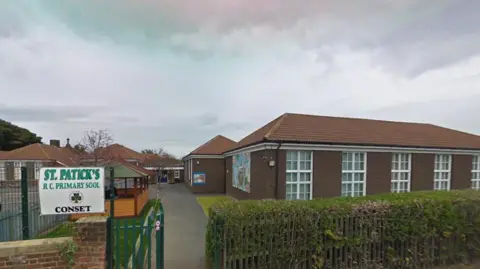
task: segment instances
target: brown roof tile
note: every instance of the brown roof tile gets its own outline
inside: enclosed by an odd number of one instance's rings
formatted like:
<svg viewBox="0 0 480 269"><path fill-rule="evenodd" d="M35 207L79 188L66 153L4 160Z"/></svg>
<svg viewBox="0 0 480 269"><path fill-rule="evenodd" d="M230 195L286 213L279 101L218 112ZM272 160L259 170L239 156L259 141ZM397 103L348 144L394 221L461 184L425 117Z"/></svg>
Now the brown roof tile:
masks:
<svg viewBox="0 0 480 269"><path fill-rule="evenodd" d="M375 120L366 119L333 117L286 113L268 124L239 141L235 148L239 148L264 141L275 141L292 142L338 144L385 146L414 147L440 148L480 149L480 136L429 124Z"/></svg>
<svg viewBox="0 0 480 269"><path fill-rule="evenodd" d="M5 160L54 160L62 163L68 166L73 166L77 164L77 160L78 156L74 155L71 151L67 149L49 145L39 143L35 143L30 145L7 152L0 155L0 159Z"/></svg>
<svg viewBox="0 0 480 269"><path fill-rule="evenodd" d="M179 160L169 157L165 156L161 156L157 154L142 154L146 157L145 158L142 163L144 167L160 167L173 166L177 166L181 165L181 160Z"/></svg>
<svg viewBox="0 0 480 269"><path fill-rule="evenodd" d="M217 136L200 146L189 154L190 155L215 155L224 154L222 153L231 149L236 146L236 142L221 135L217 135Z"/></svg>
<svg viewBox="0 0 480 269"><path fill-rule="evenodd" d="M141 161L146 157L144 155L136 151L119 144L113 144L105 148L100 149L101 153L100 154L100 158L111 159L113 158L118 159L133 159Z"/></svg>

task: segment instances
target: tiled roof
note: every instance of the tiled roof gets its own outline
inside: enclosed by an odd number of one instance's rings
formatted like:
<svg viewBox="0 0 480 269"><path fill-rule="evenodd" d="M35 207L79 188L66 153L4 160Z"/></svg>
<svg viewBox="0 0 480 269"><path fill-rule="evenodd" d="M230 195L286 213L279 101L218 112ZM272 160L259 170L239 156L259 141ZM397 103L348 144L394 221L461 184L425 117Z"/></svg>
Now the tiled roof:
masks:
<svg viewBox="0 0 480 269"><path fill-rule="evenodd" d="M100 153L100 158L111 159L113 158L118 159L133 159L141 161L146 157L144 155L138 152L119 144L113 144L105 148L99 149Z"/></svg>
<svg viewBox="0 0 480 269"><path fill-rule="evenodd" d="M0 155L0 159L5 160L54 160L59 162L68 166L72 166L76 165L77 161L77 156L73 155L70 150L64 148L38 143L36 143L1 154Z"/></svg>
<svg viewBox="0 0 480 269"><path fill-rule="evenodd" d="M277 142L333 144L354 145L387 146L410 147L443 148L462 149L480 149L480 136L438 126L430 124L386 121L355 118L347 118L297 114L286 113L239 141L235 149L262 142L272 141Z"/></svg>
<svg viewBox="0 0 480 269"><path fill-rule="evenodd" d="M222 154L222 153L231 149L236 146L236 142L221 135L217 135L217 136L200 146L189 154L190 155L217 155Z"/></svg>
<svg viewBox="0 0 480 269"><path fill-rule="evenodd" d="M157 154L143 154L145 157L142 163L144 167L161 167L174 166L181 165L181 161L179 160L164 156L161 156Z"/></svg>

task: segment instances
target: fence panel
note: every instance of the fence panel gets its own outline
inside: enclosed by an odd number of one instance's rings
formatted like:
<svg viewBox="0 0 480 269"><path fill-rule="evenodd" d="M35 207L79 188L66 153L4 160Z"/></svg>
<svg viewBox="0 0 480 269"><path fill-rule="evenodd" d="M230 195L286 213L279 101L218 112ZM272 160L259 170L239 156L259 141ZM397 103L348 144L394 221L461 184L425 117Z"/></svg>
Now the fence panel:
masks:
<svg viewBox="0 0 480 269"><path fill-rule="evenodd" d="M8 180L0 181L0 242L23 240L45 237L67 236L71 234L73 230L73 225L68 221L69 215L56 215L42 216L40 213L40 208L38 188L38 180L32 179L34 175L26 175L26 167L22 167L22 180Z"/></svg>

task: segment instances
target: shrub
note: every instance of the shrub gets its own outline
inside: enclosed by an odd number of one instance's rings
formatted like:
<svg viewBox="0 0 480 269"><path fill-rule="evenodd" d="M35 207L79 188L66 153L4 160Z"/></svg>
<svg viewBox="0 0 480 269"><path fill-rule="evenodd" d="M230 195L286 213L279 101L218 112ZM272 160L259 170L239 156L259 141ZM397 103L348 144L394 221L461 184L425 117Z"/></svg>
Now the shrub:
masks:
<svg viewBox="0 0 480 269"><path fill-rule="evenodd" d="M478 257L480 242L480 192L467 190L444 192L418 192L350 198L321 199L309 201L225 201L213 205L210 210L210 218L207 227L206 250L207 262L211 268L281 268L430 268L434 266L467 263Z"/></svg>

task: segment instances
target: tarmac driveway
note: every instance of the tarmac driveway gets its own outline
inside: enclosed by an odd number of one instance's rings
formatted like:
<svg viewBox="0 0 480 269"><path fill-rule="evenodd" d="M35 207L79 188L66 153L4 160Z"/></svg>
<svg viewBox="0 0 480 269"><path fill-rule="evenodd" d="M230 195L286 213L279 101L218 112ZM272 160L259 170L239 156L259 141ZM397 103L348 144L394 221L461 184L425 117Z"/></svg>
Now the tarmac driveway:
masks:
<svg viewBox="0 0 480 269"><path fill-rule="evenodd" d="M202 209L196 200L196 196L189 191L182 182L175 184L162 184L157 191L157 186L150 186L150 198L153 199L160 197L164 206L165 216L165 269L203 269L205 266L204 255L205 257L205 232L207 219Z"/></svg>

